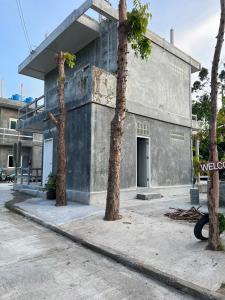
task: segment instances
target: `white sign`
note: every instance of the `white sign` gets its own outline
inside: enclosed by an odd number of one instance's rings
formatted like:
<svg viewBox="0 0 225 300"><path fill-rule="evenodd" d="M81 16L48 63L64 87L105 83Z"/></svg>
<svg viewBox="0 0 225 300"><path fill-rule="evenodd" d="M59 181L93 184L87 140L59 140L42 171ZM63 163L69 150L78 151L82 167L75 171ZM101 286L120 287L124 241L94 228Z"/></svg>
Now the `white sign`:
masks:
<svg viewBox="0 0 225 300"><path fill-rule="evenodd" d="M217 162L209 162L204 164L200 164L200 167L201 171L209 172L210 171L214 171L221 170L225 169L225 161L221 161Z"/></svg>

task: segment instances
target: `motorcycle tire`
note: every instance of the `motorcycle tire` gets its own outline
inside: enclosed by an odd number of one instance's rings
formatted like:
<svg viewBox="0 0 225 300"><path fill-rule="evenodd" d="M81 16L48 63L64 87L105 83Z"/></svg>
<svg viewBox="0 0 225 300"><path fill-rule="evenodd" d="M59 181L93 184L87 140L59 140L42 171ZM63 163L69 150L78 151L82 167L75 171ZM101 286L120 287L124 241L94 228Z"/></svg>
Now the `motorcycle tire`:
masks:
<svg viewBox="0 0 225 300"><path fill-rule="evenodd" d="M203 236L202 231L204 226L208 223L209 223L209 214L207 213L203 215L197 222L194 228L194 234L197 239L204 241L204 240L208 240L208 237Z"/></svg>

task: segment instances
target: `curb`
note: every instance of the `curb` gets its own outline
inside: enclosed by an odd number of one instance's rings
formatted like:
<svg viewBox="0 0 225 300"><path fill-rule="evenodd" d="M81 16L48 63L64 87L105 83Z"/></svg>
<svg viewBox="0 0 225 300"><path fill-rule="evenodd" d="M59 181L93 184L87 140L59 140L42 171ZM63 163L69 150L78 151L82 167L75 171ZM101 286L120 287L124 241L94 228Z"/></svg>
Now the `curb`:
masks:
<svg viewBox="0 0 225 300"><path fill-rule="evenodd" d="M222 294L212 291L172 275L155 268L155 267L145 264L134 258L130 258L119 252L111 248L89 242L78 235L73 235L61 229L54 225L47 223L33 215L20 208L15 206L13 200L12 200L5 203L5 207L10 210L28 219L37 223L42 226L55 232L88 249L105 256L121 264L146 276L156 280L164 284L182 292L191 295L197 299L206 300L224 300L225 298Z"/></svg>

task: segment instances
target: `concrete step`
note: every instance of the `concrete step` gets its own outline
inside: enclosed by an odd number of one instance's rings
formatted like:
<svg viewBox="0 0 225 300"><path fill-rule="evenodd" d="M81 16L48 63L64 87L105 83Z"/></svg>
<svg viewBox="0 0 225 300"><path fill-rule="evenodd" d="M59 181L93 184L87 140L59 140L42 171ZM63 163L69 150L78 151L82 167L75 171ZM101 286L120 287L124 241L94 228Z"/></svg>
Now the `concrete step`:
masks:
<svg viewBox="0 0 225 300"><path fill-rule="evenodd" d="M13 190L21 192L32 196L33 197L41 197L45 198L46 197L46 193L47 192L43 191L43 187L39 185L29 184L31 185L25 184L20 184L14 183L13 188Z"/></svg>
<svg viewBox="0 0 225 300"><path fill-rule="evenodd" d="M159 193L140 193L138 194L137 195L137 199L144 200L149 200L158 199L162 197L164 197Z"/></svg>

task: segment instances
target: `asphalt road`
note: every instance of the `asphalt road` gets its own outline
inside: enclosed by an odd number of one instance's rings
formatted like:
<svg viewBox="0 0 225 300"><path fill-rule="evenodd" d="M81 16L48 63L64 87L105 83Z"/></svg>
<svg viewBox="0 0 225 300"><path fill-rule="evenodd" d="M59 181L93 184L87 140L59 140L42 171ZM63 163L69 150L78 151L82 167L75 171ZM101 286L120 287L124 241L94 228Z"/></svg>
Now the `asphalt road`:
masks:
<svg viewBox="0 0 225 300"><path fill-rule="evenodd" d="M89 299L161 299L171 300L182 299L193 299L193 298L182 294L128 269L127 268L104 257L82 247L20 216L8 211L4 207L4 202L13 198L13 193L10 191L11 185L0 183L0 190L0 300L6 300L17 299L15 300L52 299L56 300Z"/></svg>

